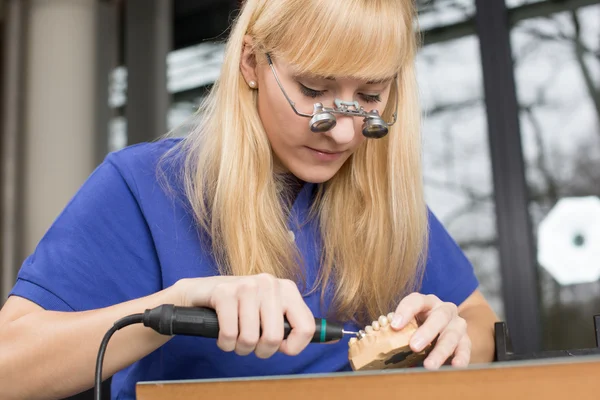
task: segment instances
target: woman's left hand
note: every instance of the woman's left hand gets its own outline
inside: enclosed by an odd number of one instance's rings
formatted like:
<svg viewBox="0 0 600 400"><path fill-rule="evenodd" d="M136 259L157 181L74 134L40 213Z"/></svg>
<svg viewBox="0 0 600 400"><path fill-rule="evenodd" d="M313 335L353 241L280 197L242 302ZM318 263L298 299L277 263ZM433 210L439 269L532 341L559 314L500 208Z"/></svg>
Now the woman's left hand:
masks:
<svg viewBox="0 0 600 400"><path fill-rule="evenodd" d="M471 355L471 341L467 333L467 325L466 320L459 316L457 306L452 303L442 301L434 295L425 295L417 293L412 293L404 298L397 307L392 322L392 329L401 330L414 316L420 326L410 339L411 350L419 353L439 335L438 339L433 349L425 360L423 366L428 369L437 369L453 356L451 366L464 367L469 364Z"/></svg>

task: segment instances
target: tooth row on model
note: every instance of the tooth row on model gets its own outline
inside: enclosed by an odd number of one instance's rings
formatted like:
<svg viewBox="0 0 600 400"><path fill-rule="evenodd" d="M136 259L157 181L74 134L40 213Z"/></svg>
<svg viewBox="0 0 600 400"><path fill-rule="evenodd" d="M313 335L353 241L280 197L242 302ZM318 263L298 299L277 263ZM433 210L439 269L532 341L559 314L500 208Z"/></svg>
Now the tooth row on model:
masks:
<svg viewBox="0 0 600 400"><path fill-rule="evenodd" d="M349 345L351 345L357 342L357 340L364 338L366 335L371 334L375 331L379 331L382 328L387 326L392 321L394 313L391 312L386 315L382 315L375 321L373 321L371 325L367 325L364 330L360 330L358 334L358 338L354 337L350 338Z"/></svg>

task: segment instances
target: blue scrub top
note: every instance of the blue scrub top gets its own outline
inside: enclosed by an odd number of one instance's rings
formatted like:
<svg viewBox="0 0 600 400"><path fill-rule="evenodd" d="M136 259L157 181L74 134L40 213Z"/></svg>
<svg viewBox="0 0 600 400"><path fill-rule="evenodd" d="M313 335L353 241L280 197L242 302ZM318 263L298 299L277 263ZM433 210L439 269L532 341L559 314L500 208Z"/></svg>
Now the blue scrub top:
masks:
<svg viewBox="0 0 600 400"><path fill-rule="evenodd" d="M178 177L182 163L180 157L174 157L165 172L175 191L168 193L156 173L157 161L181 139L165 139L151 143L138 144L110 154L82 186L48 230L33 253L24 261L11 294L26 298L49 310L64 311L81 311L105 307L151 294L168 287L183 278L212 276L216 274L214 260L201 247L193 216L182 200ZM222 352L214 339L181 336L173 338L163 346L137 362L114 375L111 390L113 399L135 399L135 383L140 381L258 376L349 371L347 337L336 344L310 344L300 355L292 357L278 353L266 360L251 355L245 356ZM460 304L477 288L478 283L471 264L434 215L429 213L430 237L428 260L420 293L433 293L444 301ZM319 231L313 222L290 227L307 266L310 285L317 269L318 251L314 246ZM304 218L310 206L315 185L305 184L293 206L292 217ZM316 317L323 317L318 291L304 299ZM360 328L347 323L347 329L355 330Z"/></svg>

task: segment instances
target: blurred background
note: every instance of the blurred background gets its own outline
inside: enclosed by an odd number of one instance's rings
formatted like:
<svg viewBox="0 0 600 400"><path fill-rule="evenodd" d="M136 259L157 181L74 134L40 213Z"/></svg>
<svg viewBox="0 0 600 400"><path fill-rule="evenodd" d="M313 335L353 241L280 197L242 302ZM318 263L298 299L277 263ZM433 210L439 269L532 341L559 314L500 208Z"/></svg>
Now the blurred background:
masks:
<svg viewBox="0 0 600 400"><path fill-rule="evenodd" d="M486 297L508 325L516 352L594 347L593 314L600 314L600 43L600 0L417 0L423 45L417 60L424 119L425 179L428 203L472 261ZM184 136L198 104L218 75L228 28L239 7L239 0L0 0L0 114L1 234L0 294L7 295L22 262L66 203L107 153L141 141L151 141L171 129Z"/></svg>

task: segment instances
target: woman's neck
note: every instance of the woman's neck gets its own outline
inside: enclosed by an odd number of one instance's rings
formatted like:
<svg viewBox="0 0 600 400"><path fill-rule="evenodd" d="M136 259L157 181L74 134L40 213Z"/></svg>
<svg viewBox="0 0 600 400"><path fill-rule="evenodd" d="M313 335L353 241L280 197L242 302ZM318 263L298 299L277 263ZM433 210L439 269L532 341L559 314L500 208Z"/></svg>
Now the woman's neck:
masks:
<svg viewBox="0 0 600 400"><path fill-rule="evenodd" d="M274 161L274 172L282 186L280 193L285 204L289 204L290 208L294 204L305 183L304 181L298 178L286 168L277 156L273 153Z"/></svg>
<svg viewBox="0 0 600 400"><path fill-rule="evenodd" d="M281 192L284 202L291 207L296 200L299 194L304 186L305 182L294 175L290 173L280 175L281 179L280 181L283 187Z"/></svg>

